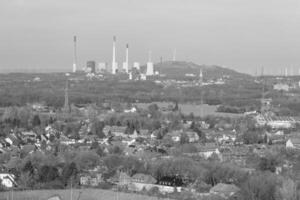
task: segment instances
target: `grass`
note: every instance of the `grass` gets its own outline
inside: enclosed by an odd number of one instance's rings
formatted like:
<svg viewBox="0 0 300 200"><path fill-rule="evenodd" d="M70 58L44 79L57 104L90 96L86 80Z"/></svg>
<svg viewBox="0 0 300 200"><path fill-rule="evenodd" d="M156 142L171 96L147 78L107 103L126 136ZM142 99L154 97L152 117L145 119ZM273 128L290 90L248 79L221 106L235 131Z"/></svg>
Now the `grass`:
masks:
<svg viewBox="0 0 300 200"><path fill-rule="evenodd" d="M152 197L138 194L117 192L109 190L93 189L74 189L72 194L73 198L71 199L76 200L141 200L139 199L148 200L156 200L159 198L155 197ZM51 197L55 195L59 195L60 196L62 200L70 200L71 198L71 191L69 190L32 190L28 191L17 191L13 192L13 200L46 200ZM12 200L12 196L11 192L4 192L0 193L0 200Z"/></svg>
<svg viewBox="0 0 300 200"><path fill-rule="evenodd" d="M238 114L228 113L217 112L217 105L211 105L205 104L201 105L189 104L179 104L179 108L180 108L182 113L186 115L188 115L191 113L193 113L195 117L196 116L204 117L205 116L211 115L223 117L231 117L233 118L242 116L242 114ZM152 102L158 105L158 107L168 107L168 105L174 105L174 103L162 102ZM151 103L136 103L137 107L139 107L146 110Z"/></svg>

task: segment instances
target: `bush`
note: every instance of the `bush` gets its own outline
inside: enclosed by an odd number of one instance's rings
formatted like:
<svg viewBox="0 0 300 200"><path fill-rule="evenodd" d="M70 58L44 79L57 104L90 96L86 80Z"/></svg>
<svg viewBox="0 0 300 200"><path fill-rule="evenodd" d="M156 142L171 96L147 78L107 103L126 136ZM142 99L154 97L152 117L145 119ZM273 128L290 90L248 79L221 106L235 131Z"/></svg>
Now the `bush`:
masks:
<svg viewBox="0 0 300 200"><path fill-rule="evenodd" d="M113 186L111 184L104 182L100 183L99 182L98 188L108 190L108 189L112 189Z"/></svg>

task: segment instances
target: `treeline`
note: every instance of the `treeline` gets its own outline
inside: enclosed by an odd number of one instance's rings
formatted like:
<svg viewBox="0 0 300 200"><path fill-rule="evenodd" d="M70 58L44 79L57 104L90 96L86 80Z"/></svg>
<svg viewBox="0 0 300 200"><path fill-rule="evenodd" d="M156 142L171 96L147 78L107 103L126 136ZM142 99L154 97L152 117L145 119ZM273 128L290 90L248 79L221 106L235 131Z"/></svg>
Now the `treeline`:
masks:
<svg viewBox="0 0 300 200"><path fill-rule="evenodd" d="M199 87L178 88L174 86L165 87L150 81L131 82L112 80L106 80L102 81L96 80L82 80L80 81L69 81L69 90L70 102L75 104L94 103L100 104L107 101L132 102L140 101L141 102L166 101L189 102L198 102L203 101L204 103L216 105L222 104L226 105L249 108L248 107L257 105L257 99L260 98L260 87L250 82L244 83L240 81L239 83L231 82L225 85L214 85ZM63 106L64 100L64 90L66 82L66 78L53 76L53 80L51 80L51 73L38 82L14 81L10 81L0 83L0 106L25 105L26 103L41 102L46 102L47 106L59 107ZM15 76L14 80L18 80Z"/></svg>

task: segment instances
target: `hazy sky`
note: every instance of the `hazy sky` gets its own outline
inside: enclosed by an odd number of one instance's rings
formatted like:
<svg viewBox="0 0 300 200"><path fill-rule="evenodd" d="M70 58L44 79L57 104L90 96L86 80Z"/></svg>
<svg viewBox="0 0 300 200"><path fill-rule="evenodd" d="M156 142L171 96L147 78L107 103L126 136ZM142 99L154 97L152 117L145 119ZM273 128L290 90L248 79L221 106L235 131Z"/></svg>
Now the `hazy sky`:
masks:
<svg viewBox="0 0 300 200"><path fill-rule="evenodd" d="M153 60L158 62L161 55L164 60L171 60L173 49L177 48L177 60L192 61L199 64L219 64L243 72L253 73L263 65L267 73L279 73L283 68L287 67L297 73L300 68L300 0L294 0L105 0L0 0L0 72L26 70L57 71L66 71L72 69L73 52L72 45L73 35L78 35L78 54L80 65L83 66L87 60L105 61L111 64L111 44L113 35L117 35L117 57L119 63L123 62L125 55L125 45L128 41L130 48L130 61L147 62L147 50L152 50Z"/></svg>

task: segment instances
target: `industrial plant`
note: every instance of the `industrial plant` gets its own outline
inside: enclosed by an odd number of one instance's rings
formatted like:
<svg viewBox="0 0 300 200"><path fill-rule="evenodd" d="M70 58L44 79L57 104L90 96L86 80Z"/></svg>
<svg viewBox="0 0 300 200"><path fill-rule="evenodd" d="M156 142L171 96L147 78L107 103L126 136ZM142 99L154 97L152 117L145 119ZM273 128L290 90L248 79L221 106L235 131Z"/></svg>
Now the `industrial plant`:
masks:
<svg viewBox="0 0 300 200"><path fill-rule="evenodd" d="M148 60L145 65L146 67L142 69L139 62L136 61L132 62L129 61L129 44L126 44L125 49L125 58L123 64L119 65L116 58L117 50L117 37L113 35L112 50L112 56L111 65L106 62L99 62L97 65L97 62L93 60L88 60L85 66L83 66L81 70L78 68L77 42L77 36L74 36L73 39L74 44L73 45L74 48L73 53L74 53L73 58L73 67L72 72L74 73L83 72L87 74L87 76L94 76L98 75L103 76L103 74L112 74L110 75L126 74L129 80L147 80L147 77L154 76L154 75L158 76L159 72L154 70L154 65L152 61L152 53L150 50L148 53ZM173 58L174 61L174 55Z"/></svg>

